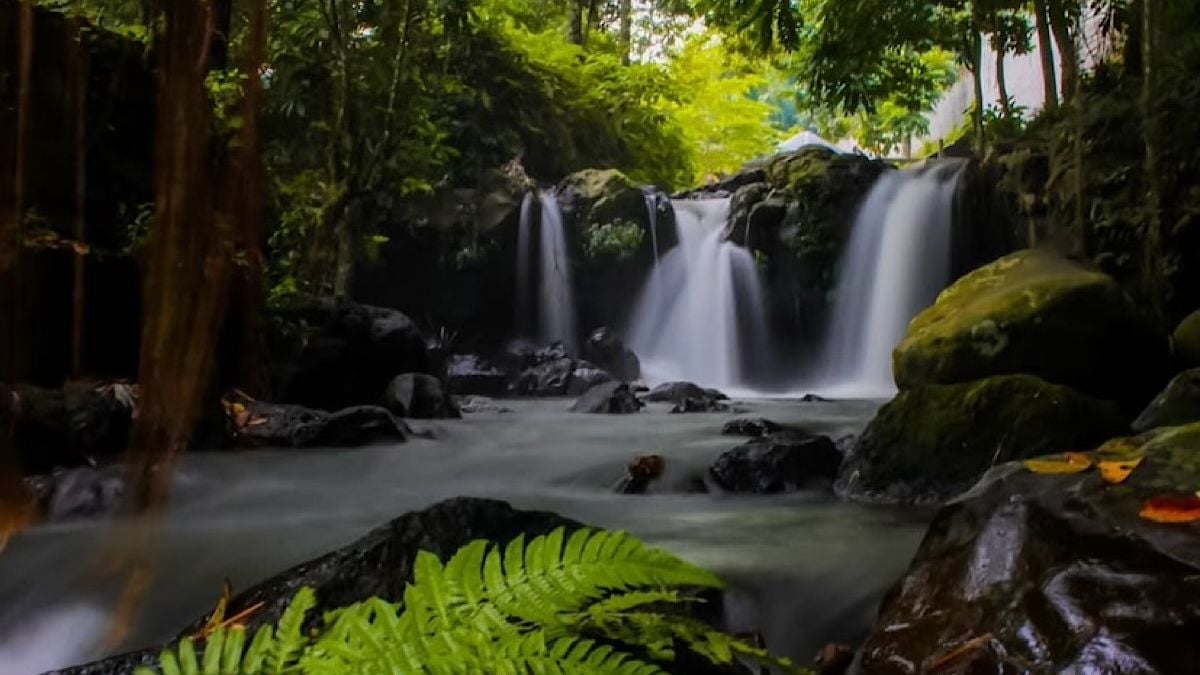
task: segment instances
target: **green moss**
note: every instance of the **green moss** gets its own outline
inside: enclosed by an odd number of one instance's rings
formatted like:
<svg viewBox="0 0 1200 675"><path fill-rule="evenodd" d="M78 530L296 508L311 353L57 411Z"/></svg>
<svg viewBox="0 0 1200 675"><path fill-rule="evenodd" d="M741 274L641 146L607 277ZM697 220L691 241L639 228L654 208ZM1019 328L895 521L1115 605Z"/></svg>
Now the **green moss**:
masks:
<svg viewBox="0 0 1200 675"><path fill-rule="evenodd" d="M1179 360L1188 367L1200 367L1200 309L1188 315L1176 328L1172 336L1175 352Z"/></svg>

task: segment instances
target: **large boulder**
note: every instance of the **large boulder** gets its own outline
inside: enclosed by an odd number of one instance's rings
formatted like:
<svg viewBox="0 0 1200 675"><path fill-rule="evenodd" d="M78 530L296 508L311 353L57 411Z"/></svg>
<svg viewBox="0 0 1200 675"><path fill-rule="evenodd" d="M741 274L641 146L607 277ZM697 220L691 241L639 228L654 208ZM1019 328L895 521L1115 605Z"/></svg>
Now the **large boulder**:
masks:
<svg viewBox="0 0 1200 675"><path fill-rule="evenodd" d="M101 467L79 467L57 470L50 474L26 477L25 482L42 519L53 522L71 518L118 514L128 505L125 499L125 475L123 467L116 465Z"/></svg>
<svg viewBox="0 0 1200 675"><path fill-rule="evenodd" d="M281 401L326 410L334 410L350 406L376 403L392 378L401 373L430 372L431 366L425 341L414 322L398 310L346 302L322 304L309 312L320 327L292 362L285 367L279 389Z"/></svg>
<svg viewBox="0 0 1200 675"><path fill-rule="evenodd" d="M291 404L282 404L242 399L229 407L228 426L232 445L246 448L269 447L352 447L377 442L404 442L408 429L386 409L378 406L355 406L331 413Z"/></svg>
<svg viewBox="0 0 1200 675"><path fill-rule="evenodd" d="M1157 524L1138 517L1144 501L1163 495L1191 495L1200 481L1200 425L1171 428L1135 441L1146 458L1121 486L1108 485L1096 471L1055 476L1033 474L1016 463L995 468L974 490L940 509L905 576L887 597L861 655L861 672L873 675L905 675L930 672L963 673L1200 673L1200 571L1200 529L1194 524Z"/></svg>
<svg viewBox="0 0 1200 675"><path fill-rule="evenodd" d="M563 396L568 394L576 367L576 361L566 356L544 362L523 371L509 387L510 394L529 396Z"/></svg>
<svg viewBox="0 0 1200 675"><path fill-rule="evenodd" d="M963 277L940 295L935 304L915 317L894 355L894 378L901 389L924 384L946 384L966 382L994 375L1029 373L1091 395L1121 403L1126 410L1136 414L1167 380L1170 356L1167 338L1137 307L1112 278L1045 251L1027 250L1006 256Z"/></svg>
<svg viewBox="0 0 1200 675"><path fill-rule="evenodd" d="M587 390L574 404L571 409L572 412L600 414L628 414L638 412L644 404L639 400L627 383L613 381L598 384Z"/></svg>
<svg viewBox="0 0 1200 675"><path fill-rule="evenodd" d="M136 386L123 383L72 382L60 390L21 384L10 387L0 385L0 428L8 428L11 423L14 445L23 470L31 474L45 474L56 468L91 464L102 458L116 456L127 448L136 396Z"/></svg>
<svg viewBox="0 0 1200 675"><path fill-rule="evenodd" d="M1142 432L1158 427L1180 425L1200 421L1200 368L1193 368L1174 377L1164 391L1159 394L1137 418L1132 425L1135 432Z"/></svg>
<svg viewBox="0 0 1200 675"><path fill-rule="evenodd" d="M1175 352L1179 361L1186 367L1200 367L1200 309L1188 315L1176 328L1172 336Z"/></svg>
<svg viewBox="0 0 1200 675"><path fill-rule="evenodd" d="M460 418L461 414L452 398L443 388L442 383L435 377L422 373L406 373L395 377L389 384L383 396L383 406L397 416L418 419Z"/></svg>
<svg viewBox="0 0 1200 675"><path fill-rule="evenodd" d="M955 385L923 385L904 390L879 410L857 441L843 468L837 485L840 492L857 499L888 502L941 502L968 489L994 464L1054 452L1084 449L1128 429L1117 406L1028 375L1006 375Z"/></svg>
<svg viewBox="0 0 1200 675"><path fill-rule="evenodd" d="M446 386L450 393L457 395L477 394L487 396L500 396L507 393L509 376L479 355L473 354L457 354L449 356L446 366Z"/></svg>
<svg viewBox="0 0 1200 675"><path fill-rule="evenodd" d="M720 455L709 470L710 476L725 491L740 493L769 494L795 491L807 485L822 483L828 485L836 476L843 457L830 438L787 430L749 441Z"/></svg>
<svg viewBox="0 0 1200 675"><path fill-rule="evenodd" d="M640 362L638 358L616 335L612 330L606 327L600 327L590 333L583 347L583 357L607 371L616 379L628 382L636 380L640 377L641 371Z"/></svg>
<svg viewBox="0 0 1200 675"><path fill-rule="evenodd" d="M679 403L688 399L728 400L727 396L718 390L710 388L704 388L690 382L668 382L656 386L643 396L644 400L651 402L666 402Z"/></svg>

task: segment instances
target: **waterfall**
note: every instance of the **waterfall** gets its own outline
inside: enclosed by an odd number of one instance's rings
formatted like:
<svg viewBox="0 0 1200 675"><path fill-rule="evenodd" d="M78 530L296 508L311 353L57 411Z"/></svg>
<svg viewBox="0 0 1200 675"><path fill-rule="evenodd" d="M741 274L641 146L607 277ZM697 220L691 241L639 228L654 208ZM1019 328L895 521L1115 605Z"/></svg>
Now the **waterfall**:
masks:
<svg viewBox="0 0 1200 675"><path fill-rule="evenodd" d="M654 265L657 266L659 261L659 252L657 238L657 231L658 199L657 194L654 188L646 188L644 191L644 197L647 209L647 214L653 254L654 258Z"/></svg>
<svg viewBox="0 0 1200 675"><path fill-rule="evenodd" d="M888 172L876 182L858 212L845 256L832 317L821 353L821 388L845 396L886 397L895 392L892 370L892 351L903 337L911 319L931 303L950 280L951 235L954 197L963 162L949 160L932 163L921 169Z"/></svg>
<svg viewBox="0 0 1200 675"><path fill-rule="evenodd" d="M656 380L689 380L709 387L749 386L753 362L767 352L767 330L762 292L754 258L748 250L722 239L729 212L729 199L673 200L679 244L666 253L650 278L634 311L628 338L631 347L642 361L643 370Z"/></svg>
<svg viewBox="0 0 1200 675"><path fill-rule="evenodd" d="M560 208L552 190L546 189L536 193L527 193L522 203L518 228L516 282L517 295L515 305L517 330L543 343L562 342L571 353L576 349L576 325L569 256ZM534 249L533 220L535 211L539 214L537 245ZM536 270L530 263L535 249L537 258ZM533 285L535 274L537 285L535 294ZM536 306L531 309L531 300L536 300Z"/></svg>

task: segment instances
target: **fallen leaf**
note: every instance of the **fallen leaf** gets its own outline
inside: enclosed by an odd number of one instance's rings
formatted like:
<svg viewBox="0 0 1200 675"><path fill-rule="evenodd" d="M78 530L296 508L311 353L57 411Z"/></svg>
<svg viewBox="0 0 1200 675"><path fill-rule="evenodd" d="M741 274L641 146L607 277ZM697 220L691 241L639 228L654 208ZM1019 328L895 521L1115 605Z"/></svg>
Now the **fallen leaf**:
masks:
<svg viewBox="0 0 1200 675"><path fill-rule="evenodd" d="M1191 496L1177 497L1164 496L1151 499L1145 502L1139 514L1144 519L1161 523L1187 523L1200 520L1200 494Z"/></svg>
<svg viewBox="0 0 1200 675"><path fill-rule="evenodd" d="M1038 474L1052 475L1081 473L1092 466L1092 460L1084 453L1070 452L1065 454L1042 458L1026 460L1022 462L1027 470Z"/></svg>
<svg viewBox="0 0 1200 675"><path fill-rule="evenodd" d="M224 621L220 626L225 628L234 627L244 627L243 620L248 618L257 612L265 606L265 601L259 601Z"/></svg>
<svg viewBox="0 0 1200 675"><path fill-rule="evenodd" d="M989 643L993 638L992 633L986 633L970 640L932 661L927 668L927 672L935 672L942 669L963 658L977 651Z"/></svg>
<svg viewBox="0 0 1200 675"><path fill-rule="evenodd" d="M269 421L268 418L262 416L252 417L252 419L244 425L247 427L257 426L265 424Z"/></svg>
<svg viewBox="0 0 1200 675"><path fill-rule="evenodd" d="M1107 483L1114 484L1118 484L1124 482L1141 463L1146 458L1143 456L1120 460L1112 460L1100 461L1098 465L1099 470L1102 477Z"/></svg>
<svg viewBox="0 0 1200 675"><path fill-rule="evenodd" d="M227 606L232 594L232 586L230 581L226 579L223 584L221 594L213 611L206 622L197 635L201 639L207 638L210 634L218 628L224 625Z"/></svg>

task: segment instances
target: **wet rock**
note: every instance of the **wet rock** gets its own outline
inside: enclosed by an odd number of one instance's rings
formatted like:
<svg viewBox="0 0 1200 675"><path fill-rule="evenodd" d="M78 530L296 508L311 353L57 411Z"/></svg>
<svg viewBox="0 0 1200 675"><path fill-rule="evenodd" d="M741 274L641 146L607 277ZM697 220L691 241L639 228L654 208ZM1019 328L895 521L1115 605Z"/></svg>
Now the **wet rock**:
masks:
<svg viewBox="0 0 1200 675"><path fill-rule="evenodd" d="M68 467L89 464L100 458L116 456L127 448L136 388L132 385L118 382L105 383L88 381L68 384L62 391L21 384L9 387L0 385L0 429L12 424L13 440L23 471L30 474L46 474L58 467Z"/></svg>
<svg viewBox="0 0 1200 675"><path fill-rule="evenodd" d="M405 440L406 427L386 409L378 406L357 406L330 413L301 406L240 399L241 412L233 412L229 419L230 434L234 445L241 447L314 447L318 446L349 447L375 442L401 442Z"/></svg>
<svg viewBox="0 0 1200 675"><path fill-rule="evenodd" d="M848 672L853 662L854 656L854 650L847 645L831 643L824 646L814 659L814 667L819 675L842 675Z"/></svg>
<svg viewBox="0 0 1200 675"><path fill-rule="evenodd" d="M1176 357L1180 363L1189 368L1200 367L1200 310L1196 310L1183 319L1172 334L1172 340Z"/></svg>
<svg viewBox="0 0 1200 675"><path fill-rule="evenodd" d="M401 373L424 373L432 370L426 344L415 323L401 312L391 309L347 302L334 304L325 303L313 312L321 327L294 360L285 367L279 389L280 401L325 410L335 410L350 406L376 403L392 378Z"/></svg>
<svg viewBox="0 0 1200 675"><path fill-rule="evenodd" d="M828 402L831 400L816 394L808 393L799 398L800 402L814 403L812 402L821 403Z"/></svg>
<svg viewBox="0 0 1200 675"><path fill-rule="evenodd" d="M610 373L614 379L629 382L639 378L641 372L639 359L615 334L612 330L606 327L601 327L592 331L584 345L584 358Z"/></svg>
<svg viewBox="0 0 1200 675"><path fill-rule="evenodd" d="M847 496L865 500L904 503L945 501L970 487L994 464L1045 454L1086 448L1126 431L1123 417L1115 404L1095 399L1029 375L1007 375L956 385L926 385L904 390L882 407L865 429L843 467L837 489Z"/></svg>
<svg viewBox="0 0 1200 675"><path fill-rule="evenodd" d="M768 494L795 491L807 485L832 482L842 461L842 456L828 437L785 431L747 442L720 455L710 469L711 478L725 491L741 493Z"/></svg>
<svg viewBox="0 0 1200 675"><path fill-rule="evenodd" d="M1000 374L1029 373L1090 395L1121 403L1131 415L1141 409L1168 379L1169 347L1165 337L1111 278L1040 249L1014 253L964 276L940 295L936 303L916 316L894 354L895 379L901 390L921 384L961 383Z"/></svg>
<svg viewBox="0 0 1200 675"><path fill-rule="evenodd" d="M666 459L660 455L652 454L637 457L628 464L626 476L617 484L616 492L623 494L645 494L650 483L661 477L666 467Z"/></svg>
<svg viewBox="0 0 1200 675"><path fill-rule="evenodd" d="M444 390L440 381L431 375L420 373L408 373L395 377L389 384L383 396L383 406L395 415L401 417L421 419L459 418L461 414L453 400Z"/></svg>
<svg viewBox="0 0 1200 675"><path fill-rule="evenodd" d="M579 361L572 372L570 381L567 390L567 395L582 395L597 385L610 382L614 379L608 371L594 367L587 362Z"/></svg>
<svg viewBox="0 0 1200 675"><path fill-rule="evenodd" d="M571 408L571 412L588 413L617 414L637 413L644 404L638 399L627 384L619 382L611 381L595 385L579 398Z"/></svg>
<svg viewBox="0 0 1200 675"><path fill-rule="evenodd" d="M1171 426L1200 421L1200 368L1193 368L1174 377L1164 391L1160 393L1138 417L1131 426L1135 432L1142 432L1156 427Z"/></svg>
<svg viewBox="0 0 1200 675"><path fill-rule="evenodd" d="M508 413L512 412L510 409L485 396L471 396L458 397L457 405L461 412L465 414L492 413Z"/></svg>
<svg viewBox="0 0 1200 675"><path fill-rule="evenodd" d="M125 506L125 476L121 466L108 466L103 468L83 467L57 470L51 474L27 477L26 483L37 504L38 510L44 519L51 522L78 517L114 515L122 511Z"/></svg>
<svg viewBox="0 0 1200 675"><path fill-rule="evenodd" d="M768 419L759 417L760 418L741 418L732 420L724 424L721 433L727 435L758 437L763 437L782 430L783 426Z"/></svg>
<svg viewBox="0 0 1200 675"><path fill-rule="evenodd" d="M1137 515L1145 500L1164 494L1190 494L1200 482L1200 424L1161 430L1140 440L1146 459L1121 486L1108 486L1095 471L1063 476L1036 475L1015 463L997 467L969 493L940 509L908 571L885 600L876 623L862 650L861 672L877 675L905 675L929 671L930 664L972 640L985 636L946 673L1194 673L1200 660L1200 568L1200 530L1193 524L1163 525L1143 520Z"/></svg>
<svg viewBox="0 0 1200 675"><path fill-rule="evenodd" d="M478 355L472 354L457 354L449 357L446 367L446 386L449 392L456 395L477 394L488 396L501 396L507 393L509 376Z"/></svg>
<svg viewBox="0 0 1200 675"><path fill-rule="evenodd" d="M696 413L727 412L733 411L732 406L726 401L706 396L695 397L689 396L677 401L670 411L673 414Z"/></svg>
<svg viewBox="0 0 1200 675"><path fill-rule="evenodd" d="M562 396L567 395L575 369L575 361L567 356L545 361L522 372L510 386L509 392L514 395L529 396Z"/></svg>
<svg viewBox="0 0 1200 675"><path fill-rule="evenodd" d="M716 400L725 400L729 397L715 389L707 389L690 382L669 382L657 386L652 389L644 396L644 400L652 402L679 402L687 398L708 398Z"/></svg>

